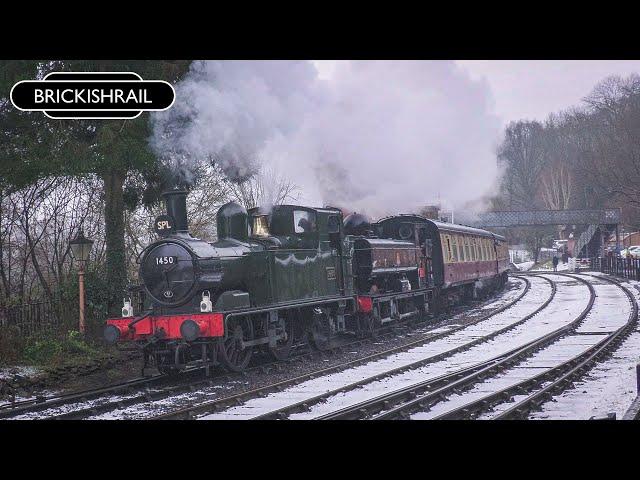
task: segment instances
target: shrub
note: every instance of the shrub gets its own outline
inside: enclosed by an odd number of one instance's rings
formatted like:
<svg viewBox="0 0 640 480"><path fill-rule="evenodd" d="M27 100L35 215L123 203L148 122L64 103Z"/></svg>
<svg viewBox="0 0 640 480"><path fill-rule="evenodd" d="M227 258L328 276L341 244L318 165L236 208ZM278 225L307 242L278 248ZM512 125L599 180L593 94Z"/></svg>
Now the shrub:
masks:
<svg viewBox="0 0 640 480"><path fill-rule="evenodd" d="M35 339L31 340L24 348L23 356L24 360L31 364L44 366L62 364L77 360L92 360L101 356L101 352L84 340L79 332L75 331L69 331L66 336L58 337L53 336Z"/></svg>
<svg viewBox="0 0 640 480"><path fill-rule="evenodd" d="M15 326L4 326L0 328L0 364L15 364L20 358L24 349L25 341L20 332L19 328Z"/></svg>

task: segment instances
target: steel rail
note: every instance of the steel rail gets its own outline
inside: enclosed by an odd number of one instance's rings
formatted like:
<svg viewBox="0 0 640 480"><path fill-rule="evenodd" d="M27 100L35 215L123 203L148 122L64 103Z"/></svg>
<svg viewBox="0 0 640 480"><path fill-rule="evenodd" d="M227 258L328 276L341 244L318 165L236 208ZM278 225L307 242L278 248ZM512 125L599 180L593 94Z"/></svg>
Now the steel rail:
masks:
<svg viewBox="0 0 640 480"><path fill-rule="evenodd" d="M435 334L389 349L337 365L314 371L258 388L201 403L193 406L182 408L151 417L149 419L192 419L199 415L204 415L237 405L247 400L281 390L289 386L317 377L333 373L412 348L419 345L423 345L452 334L469 326L479 323L507 310L519 302L530 291L531 283L527 278L518 278L525 282L525 288L515 299L485 315L478 318L464 325L460 325L443 332Z"/></svg>
<svg viewBox="0 0 640 480"><path fill-rule="evenodd" d="M0 410L0 419L10 418L21 414L41 411L50 408L74 402L87 400L99 397L106 394L119 392L142 386L149 385L168 378L167 375L161 374L154 376L134 379L117 384L67 394L48 396L50 397L36 397L33 399L10 403L2 406Z"/></svg>
<svg viewBox="0 0 640 480"><path fill-rule="evenodd" d="M554 282L545 277L540 277L548 282L551 286L551 294L536 310L528 314L519 320L495 331L443 352L427 357L408 364L367 377L342 387L328 391L298 402L266 413L253 418L255 420L283 419L294 413L308 410L311 406L338 394L346 392L376 381L433 363L437 362L478 345L486 342L515 328L529 320L546 308L554 298L557 290ZM495 360L474 365L467 373L483 368ZM445 378L438 378L439 382ZM458 372L455 376L461 376Z"/></svg>
<svg viewBox="0 0 640 480"><path fill-rule="evenodd" d="M599 276L592 277L605 280L616 285L624 291L630 301L632 308L627 323L619 328L585 352L556 367L559 373L566 372L557 379L492 419L498 420L526 418L532 410L564 390L588 370L592 368L592 364L616 349L630 334L638 321L638 303L633 294L628 288L611 279Z"/></svg>
<svg viewBox="0 0 640 480"><path fill-rule="evenodd" d="M552 343L582 322L592 307L595 300L595 291L589 282L578 279L588 287L590 292L590 298L588 304L576 318L569 323L553 331L527 343L479 364L480 369L476 369L476 364L440 377L429 379L379 396L319 417L317 418L323 420L370 418L375 419L406 419L411 412L428 410L432 406L447 398L449 394L456 393L505 369L520 362L524 358Z"/></svg>
<svg viewBox="0 0 640 480"><path fill-rule="evenodd" d="M621 285L610 279L598 276L597 278L616 284L626 293L632 306L628 322L596 344L577 355L540 374L504 388L435 417L432 419L451 419L472 418L484 412L491 410L496 404L511 400L514 396L520 394L529 395L521 402L494 418L503 419L521 417L544 402L546 397L563 390L572 383L571 379L585 372L594 361L611 348L618 345L637 321L637 303L630 292ZM546 382L552 382L542 389L530 394L531 390L541 387Z"/></svg>

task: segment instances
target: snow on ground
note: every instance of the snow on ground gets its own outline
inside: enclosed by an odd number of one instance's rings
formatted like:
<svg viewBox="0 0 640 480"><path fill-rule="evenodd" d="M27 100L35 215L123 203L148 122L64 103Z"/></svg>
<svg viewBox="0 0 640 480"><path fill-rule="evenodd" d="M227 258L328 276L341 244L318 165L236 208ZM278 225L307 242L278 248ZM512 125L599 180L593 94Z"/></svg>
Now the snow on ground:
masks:
<svg viewBox="0 0 640 480"><path fill-rule="evenodd" d="M12 366L10 367L4 367L0 368L0 381L6 380L10 381L17 376L31 378L37 377L43 373L43 371L37 367L29 366ZM13 401L18 402L31 399L32 397L17 395L13 399ZM0 407L13 403L11 400L0 400ZM47 391L43 394L48 394L52 392Z"/></svg>
<svg viewBox="0 0 640 480"><path fill-rule="evenodd" d="M564 263L560 260L557 266L557 271L560 272L564 272L569 271L569 263ZM553 271L553 265L550 263L546 263L544 264L539 266L536 270L545 271Z"/></svg>
<svg viewBox="0 0 640 480"><path fill-rule="evenodd" d="M612 412L616 413L618 420L622 417L637 395L636 376L636 365L640 360L640 330L637 326L633 332L614 353L610 358L596 365L582 381L576 383L574 388L565 392L542 405L541 411L534 412L530 415L530 419L587 419L593 416L600 417ZM640 282L630 281L627 284L640 302ZM614 316L621 319L628 313L621 300L618 305L620 312ZM615 315L615 305L613 298L609 299L611 309L608 315Z"/></svg>
<svg viewBox="0 0 640 480"><path fill-rule="evenodd" d="M547 348L538 352L515 367L504 372L484 382L478 384L473 388L463 393L450 396L446 401L438 403L428 412L421 412L413 415L410 419L430 419L483 397L492 393L511 386L542 373L563 362L581 353L603 339L607 335L586 335L565 337ZM495 408L491 416L492 416L511 407L515 404L511 402L502 404Z"/></svg>
<svg viewBox="0 0 640 480"><path fill-rule="evenodd" d="M527 271L531 269L535 263L536 262L530 261L528 261L526 262L514 264L518 269L520 271Z"/></svg>
<svg viewBox="0 0 640 480"><path fill-rule="evenodd" d="M542 312L525 323L491 340L444 359L410 371L370 383L360 388L332 396L325 402L312 406L310 411L292 415L292 419L312 418L379 395L383 393L463 368L503 353L556 329L574 319L584 308L588 300L587 287L570 278L557 277L558 289L555 300ZM533 288L516 306L489 319L466 328L446 337L389 357L347 370L304 382L263 398L252 399L244 404L202 418L207 419L250 418L350 384L388 370L449 351L472 340L514 323L535 310L548 298L551 288L545 280L532 278Z"/></svg>
<svg viewBox="0 0 640 480"><path fill-rule="evenodd" d="M436 405L431 411L415 414L411 419L429 419L537 375L577 355L605 338L607 333L619 328L627 322L631 309L631 305L626 296L619 288L607 282L595 280L593 284L597 294L592 311L576 331L577 335L566 336L518 365L477 385L473 388L460 394L453 395L446 401ZM553 419L586 419L594 415L602 415L614 411L621 417L635 397L635 387L629 389L629 385L635 385L635 362L630 362L624 350L635 351L637 356L640 349L640 332L636 332L637 341L630 338L609 362L598 364L593 373L600 372L588 386L586 381L576 384L576 389L567 391L553 400L544 404L542 411L532 414L530 418ZM480 416L480 419L490 419L512 407L528 395L517 395L510 401L495 406L493 410ZM615 357L622 357L624 361L620 362Z"/></svg>
<svg viewBox="0 0 640 480"><path fill-rule="evenodd" d="M607 333L616 329L626 323L632 306L623 292L615 286L603 281L594 279L592 283L596 292L596 296L592 310L576 331L577 335L572 335L564 337L550 346L538 352L515 367L505 371L498 375L478 384L473 388L460 394L453 395L446 401L438 404L428 412L423 412L413 415L412 419L429 419L481 398L489 394L514 385L520 382L544 372L561 363L581 353L605 338ZM482 415L480 419L489 419L506 410L513 407L516 403L524 399L528 395L517 395L509 402L505 402L494 407L493 410ZM551 418L559 418L555 415Z"/></svg>
<svg viewBox="0 0 640 480"><path fill-rule="evenodd" d="M8 367L0 368L0 380L10 379L18 375L24 377L35 377L41 374L42 370L36 367L28 366L14 366Z"/></svg>

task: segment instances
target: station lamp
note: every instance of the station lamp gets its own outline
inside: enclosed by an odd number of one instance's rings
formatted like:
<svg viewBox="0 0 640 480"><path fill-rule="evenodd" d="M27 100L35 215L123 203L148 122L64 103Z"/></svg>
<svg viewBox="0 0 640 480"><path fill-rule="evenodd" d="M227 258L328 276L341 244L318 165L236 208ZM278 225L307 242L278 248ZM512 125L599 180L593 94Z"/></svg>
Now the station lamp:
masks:
<svg viewBox="0 0 640 480"><path fill-rule="evenodd" d="M81 228L76 238L69 242L69 246L73 259L79 262L78 272L79 280L79 332L84 335L85 331L85 301L84 278L85 266L89 259L89 257L94 241L85 237Z"/></svg>

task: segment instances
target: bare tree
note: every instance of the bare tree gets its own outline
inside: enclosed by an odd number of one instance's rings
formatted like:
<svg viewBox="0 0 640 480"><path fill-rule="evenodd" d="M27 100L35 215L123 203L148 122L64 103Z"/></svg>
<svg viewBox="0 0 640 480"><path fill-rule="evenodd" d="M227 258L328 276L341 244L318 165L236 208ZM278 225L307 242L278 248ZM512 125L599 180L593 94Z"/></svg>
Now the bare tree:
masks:
<svg viewBox="0 0 640 480"><path fill-rule="evenodd" d="M573 122L580 150L581 166L589 177L590 183L610 198L619 198L627 204L640 208L640 76L634 74L626 78L615 76L610 77L601 82L585 100L586 108L574 114Z"/></svg>
<svg viewBox="0 0 640 480"><path fill-rule="evenodd" d="M505 137L497 152L498 163L503 169L502 191L508 200L511 209L529 209L538 207L540 203L538 194L541 174L545 166L547 147L544 137L544 127L538 122L528 122L521 121L510 123L506 128Z"/></svg>
<svg viewBox="0 0 640 480"><path fill-rule="evenodd" d="M571 199L572 177L567 165L557 164L546 170L542 177L542 194L545 204L548 209L559 210L564 210L569 208Z"/></svg>
<svg viewBox="0 0 640 480"><path fill-rule="evenodd" d="M261 167L257 172L242 182L230 184L231 195L246 208L252 208L258 206L270 207L269 206L282 204L289 201L297 201L299 197L299 188L294 184L272 168Z"/></svg>
<svg viewBox="0 0 640 480"><path fill-rule="evenodd" d="M2 197L0 213L0 273L4 304L10 297L26 302L35 297L53 301L61 285L67 280L70 273L71 265L68 245L82 227L86 234L94 239L95 245L92 254L98 260L104 248L104 238L99 189L94 178L81 179L70 177L49 177L37 181L31 185Z"/></svg>

